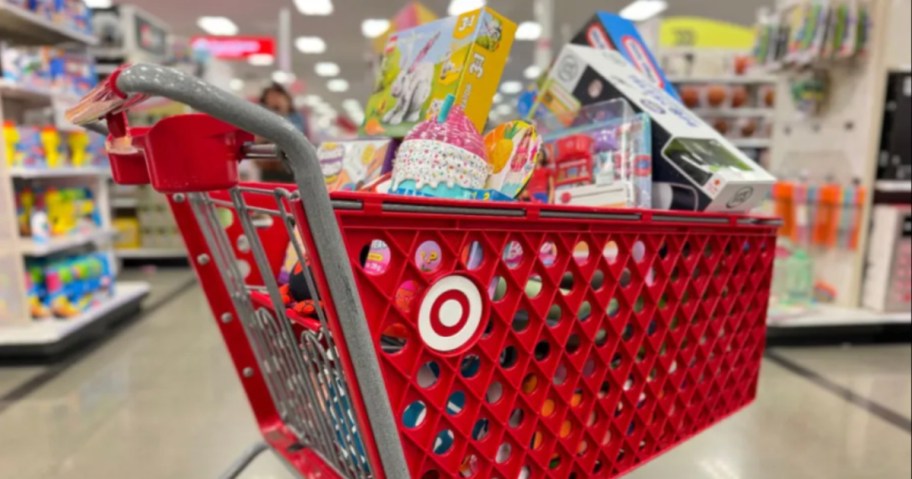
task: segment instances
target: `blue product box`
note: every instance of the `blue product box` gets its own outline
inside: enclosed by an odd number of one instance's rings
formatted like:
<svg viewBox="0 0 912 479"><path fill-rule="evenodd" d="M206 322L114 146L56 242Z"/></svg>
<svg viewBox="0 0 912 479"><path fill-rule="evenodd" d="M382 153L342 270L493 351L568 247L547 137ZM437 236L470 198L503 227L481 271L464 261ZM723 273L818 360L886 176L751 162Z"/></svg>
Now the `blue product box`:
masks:
<svg viewBox="0 0 912 479"><path fill-rule="evenodd" d="M674 87L669 81L653 55L642 39L633 23L615 14L604 12L598 12L580 31L570 42L574 44L618 51L629 62L644 75L673 98L680 100L678 93Z"/></svg>

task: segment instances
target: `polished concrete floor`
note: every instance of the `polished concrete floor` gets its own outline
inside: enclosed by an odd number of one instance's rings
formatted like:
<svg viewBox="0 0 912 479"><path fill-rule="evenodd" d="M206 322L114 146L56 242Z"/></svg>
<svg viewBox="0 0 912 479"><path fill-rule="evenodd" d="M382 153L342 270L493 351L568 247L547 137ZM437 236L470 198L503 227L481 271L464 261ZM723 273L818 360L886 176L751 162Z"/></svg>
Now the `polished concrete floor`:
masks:
<svg viewBox="0 0 912 479"><path fill-rule="evenodd" d="M34 479L216 478L259 437L247 404L200 291L189 272L181 270L127 272L151 280L155 289L147 304L155 309L110 339L62 364L0 368L0 478ZM751 407L633 473L630 478L784 479L799 478L842 479L898 479L912 476L910 421L912 398L912 349L908 345L846 348L780 349L772 352L778 360L766 360L758 401ZM293 477L269 452L252 462L241 478L280 479Z"/></svg>

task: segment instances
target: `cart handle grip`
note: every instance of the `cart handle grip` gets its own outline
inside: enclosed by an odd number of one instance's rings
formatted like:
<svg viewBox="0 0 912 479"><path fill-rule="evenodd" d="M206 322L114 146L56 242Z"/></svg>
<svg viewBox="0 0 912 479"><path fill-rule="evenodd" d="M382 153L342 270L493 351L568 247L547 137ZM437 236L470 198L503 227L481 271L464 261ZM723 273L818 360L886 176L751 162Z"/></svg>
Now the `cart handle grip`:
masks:
<svg viewBox="0 0 912 479"><path fill-rule="evenodd" d="M84 123L106 116L113 135L117 125L111 123L140 98L159 96L183 103L194 109L253 134L273 141L293 173L321 265L326 275L335 309L363 396L364 404L376 444L382 444L378 451L386 478L408 477L409 473L389 400L347 254L340 245L344 244L314 148L302 133L289 122L268 110L175 69L149 64L137 64L121 69L103 88L120 99L106 105L99 104L90 112L75 112L74 117Z"/></svg>

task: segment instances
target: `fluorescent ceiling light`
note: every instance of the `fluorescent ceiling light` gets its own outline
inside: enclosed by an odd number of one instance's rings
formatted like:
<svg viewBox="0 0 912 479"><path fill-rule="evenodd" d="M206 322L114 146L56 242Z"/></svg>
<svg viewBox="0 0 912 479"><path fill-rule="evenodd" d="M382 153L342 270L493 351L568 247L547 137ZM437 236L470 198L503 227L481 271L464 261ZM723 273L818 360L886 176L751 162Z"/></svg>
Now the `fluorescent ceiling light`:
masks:
<svg viewBox="0 0 912 479"><path fill-rule="evenodd" d="M284 84L292 83L295 79L295 75L289 72L278 70L272 73L272 80L277 83Z"/></svg>
<svg viewBox="0 0 912 479"><path fill-rule="evenodd" d="M197 25L206 32L212 35L236 35L238 32L238 27L233 21L226 17L222 16L202 16L197 21Z"/></svg>
<svg viewBox="0 0 912 479"><path fill-rule="evenodd" d="M365 119L365 117L364 113L360 112L349 112L349 117L353 123L357 124L359 125L363 123Z"/></svg>
<svg viewBox="0 0 912 479"><path fill-rule="evenodd" d="M248 57L248 64L255 66L269 66L273 64L275 60L274 56L269 54L255 54Z"/></svg>
<svg viewBox="0 0 912 479"><path fill-rule="evenodd" d="M97 9L108 8L112 7L112 0L86 0L85 3L89 8Z"/></svg>
<svg viewBox="0 0 912 479"><path fill-rule="evenodd" d="M495 104L503 101L503 95L499 93L495 93L495 94L493 97L493 101Z"/></svg>
<svg viewBox="0 0 912 479"><path fill-rule="evenodd" d="M451 16L455 16L484 7L485 5L485 0L451 0L448 10L448 14Z"/></svg>
<svg viewBox="0 0 912 479"><path fill-rule="evenodd" d="M540 39L542 32L542 27L540 23L532 21L525 21L520 24L517 29L515 35L516 40L534 41Z"/></svg>
<svg viewBox="0 0 912 479"><path fill-rule="evenodd" d="M331 0L294 0L294 3L299 12L304 15L323 16L333 14L333 6Z"/></svg>
<svg viewBox="0 0 912 479"><path fill-rule="evenodd" d="M318 105L323 104L323 100L320 96L311 94L301 97L301 101L305 106L314 107Z"/></svg>
<svg viewBox="0 0 912 479"><path fill-rule="evenodd" d="M349 88L349 84L346 80L342 79L334 79L327 82L327 89L332 92L346 92Z"/></svg>
<svg viewBox="0 0 912 479"><path fill-rule="evenodd" d="M315 72L318 76L325 77L333 77L339 75L340 71L340 67L336 63L330 62L319 62L315 64Z"/></svg>
<svg viewBox="0 0 912 479"><path fill-rule="evenodd" d="M343 101L341 106L347 110L361 110L361 104L358 100L350 98Z"/></svg>
<svg viewBox="0 0 912 479"><path fill-rule="evenodd" d="M512 113L513 109L509 104L504 103L496 106L495 112L499 115L503 115L504 116L509 115Z"/></svg>
<svg viewBox="0 0 912 479"><path fill-rule="evenodd" d="M361 29L363 35L369 39L377 38L384 33L390 28L390 21L386 19L367 19L362 22Z"/></svg>
<svg viewBox="0 0 912 479"><path fill-rule="evenodd" d="M326 43L322 38L314 36L304 36L296 38L295 42L295 46L301 53L308 54L320 54L326 52Z"/></svg>
<svg viewBox="0 0 912 479"><path fill-rule="evenodd" d="M531 65L524 70L524 77L531 80L534 80L540 77L542 73L542 69L536 65Z"/></svg>
<svg viewBox="0 0 912 479"><path fill-rule="evenodd" d="M242 80L238 78L234 78L229 81L229 88L235 91L240 91L244 88L245 84L246 83Z"/></svg>
<svg viewBox="0 0 912 479"><path fill-rule="evenodd" d="M647 20L665 11L668 7L668 3L664 0L636 0L621 11L619 16L634 22L638 22Z"/></svg>
<svg viewBox="0 0 912 479"><path fill-rule="evenodd" d="M501 84L500 91L504 94L516 94L522 91L523 87L521 82L516 81L508 81Z"/></svg>

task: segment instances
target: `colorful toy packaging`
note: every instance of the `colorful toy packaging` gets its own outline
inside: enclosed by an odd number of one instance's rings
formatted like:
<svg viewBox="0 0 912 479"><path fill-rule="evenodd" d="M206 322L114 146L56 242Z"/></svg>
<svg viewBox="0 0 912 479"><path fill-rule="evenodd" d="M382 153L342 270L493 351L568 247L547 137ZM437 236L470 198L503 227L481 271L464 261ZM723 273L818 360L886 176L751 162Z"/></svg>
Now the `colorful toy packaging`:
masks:
<svg viewBox="0 0 912 479"><path fill-rule="evenodd" d="M643 41L633 23L615 14L604 12L598 12L577 34L571 41L571 44L583 45L601 49L610 49L618 52L632 65L658 87L662 89L672 97L678 99L678 94L674 86L670 83L653 55Z"/></svg>
<svg viewBox="0 0 912 479"><path fill-rule="evenodd" d="M639 113L646 113L651 120L652 144L662 148L653 154L653 206L657 208L732 212L749 210L757 206L767 197L775 179L710 126L697 117L678 101L641 74L619 52L572 45L563 49L547 79L533 114L539 115L538 108L557 118L575 118L583 106L617 98L625 99Z"/></svg>
<svg viewBox="0 0 912 479"><path fill-rule="evenodd" d="M392 35L387 44L373 93L366 105L366 119L362 130L367 134L402 138L419 122L436 117L445 98L454 94L457 103L478 131L483 131L489 111L511 48L516 28L514 23L487 7L458 16L443 19Z"/></svg>
<svg viewBox="0 0 912 479"><path fill-rule="evenodd" d="M100 253L88 254L48 260L29 260L26 266L30 307L33 317L37 319L51 316L63 319L75 317L107 298L113 293L113 273L107 255Z"/></svg>
<svg viewBox="0 0 912 479"><path fill-rule="evenodd" d="M396 149L394 140L388 139L357 139L353 140L324 142L319 146L317 153L326 182L329 191L355 191L374 181L382 175L390 171L392 167L392 159Z"/></svg>

